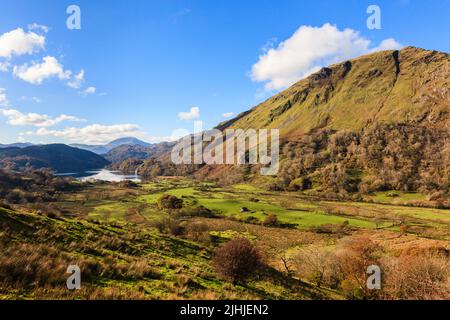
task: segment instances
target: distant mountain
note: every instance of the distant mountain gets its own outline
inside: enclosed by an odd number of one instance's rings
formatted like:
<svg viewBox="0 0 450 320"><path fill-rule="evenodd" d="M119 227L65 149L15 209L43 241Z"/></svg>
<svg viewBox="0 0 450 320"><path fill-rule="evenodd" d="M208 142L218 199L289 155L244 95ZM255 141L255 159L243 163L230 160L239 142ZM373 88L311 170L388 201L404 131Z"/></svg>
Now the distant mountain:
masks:
<svg viewBox="0 0 450 320"><path fill-rule="evenodd" d="M126 137L124 138L117 139L113 141L106 145L106 147L110 149L110 150L121 145L126 145L137 146L148 147L152 145L136 138L132 137Z"/></svg>
<svg viewBox="0 0 450 320"><path fill-rule="evenodd" d="M164 142L147 146L135 145L127 145L129 144L121 145L117 146L119 147L114 148L107 153L103 155L107 160L113 163L117 163L132 158L142 160L152 157L157 157L163 154L172 148L173 143Z"/></svg>
<svg viewBox="0 0 450 320"><path fill-rule="evenodd" d="M0 148L5 148L14 147L23 148L28 147L34 145L31 143L13 143L11 144L0 144Z"/></svg>
<svg viewBox="0 0 450 320"><path fill-rule="evenodd" d="M77 144L70 144L70 146L76 148L92 152L99 155L107 153L110 150L104 145L95 145Z"/></svg>
<svg viewBox="0 0 450 320"><path fill-rule="evenodd" d="M89 151L71 147L63 144L51 144L47 145L31 146L23 148L11 147L0 149L0 168L4 168L14 170L22 170L27 167L40 168L48 168L60 173L67 172L76 172L94 169L99 169L108 165L108 161L102 157Z"/></svg>
<svg viewBox="0 0 450 320"><path fill-rule="evenodd" d="M152 145L136 138L132 137L126 137L124 138L117 139L107 144L103 145L97 145L75 144L71 144L70 146L81 149L90 151L100 155L108 153L111 150L121 145L128 145L135 146L148 147Z"/></svg>

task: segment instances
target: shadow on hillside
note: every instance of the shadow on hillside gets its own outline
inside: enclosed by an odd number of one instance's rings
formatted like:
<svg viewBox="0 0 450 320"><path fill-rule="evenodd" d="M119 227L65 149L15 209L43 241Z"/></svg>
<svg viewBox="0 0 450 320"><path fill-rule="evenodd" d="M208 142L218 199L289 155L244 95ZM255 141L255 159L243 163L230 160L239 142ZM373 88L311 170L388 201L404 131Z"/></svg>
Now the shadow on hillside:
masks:
<svg viewBox="0 0 450 320"><path fill-rule="evenodd" d="M312 285L291 277L285 273L279 271L266 265L263 269L258 272L257 279L261 281L268 281L273 285L283 287L288 292L294 293L294 296L291 293L289 297L275 296L261 288L257 288L248 284L243 286L250 291L263 298L264 299L290 299L292 295L292 299L310 300L325 300L330 298L322 290Z"/></svg>

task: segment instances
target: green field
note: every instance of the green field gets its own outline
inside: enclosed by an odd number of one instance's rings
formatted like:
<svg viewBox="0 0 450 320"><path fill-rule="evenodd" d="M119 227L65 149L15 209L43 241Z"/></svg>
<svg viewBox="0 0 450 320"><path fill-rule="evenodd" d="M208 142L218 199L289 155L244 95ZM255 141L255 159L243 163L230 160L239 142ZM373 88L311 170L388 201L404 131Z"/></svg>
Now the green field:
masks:
<svg viewBox="0 0 450 320"><path fill-rule="evenodd" d="M275 214L281 223L288 224L299 229L307 229L319 227L325 225L339 225L346 222L352 227L366 229L387 228L393 230L398 230L397 225L400 220L413 225L426 225L439 228L448 228L450 224L450 212L445 210L407 206L357 202L318 201L287 192L265 192L253 186L242 184L227 188L220 188L210 184L203 184L199 186L186 180L176 182L162 182L142 185L139 189L137 196L125 198L94 201L87 205L91 208L88 216L95 219L111 221L126 221L130 215L138 215L149 221L153 221L167 214L160 211L156 204L158 199L165 194L169 194L178 197L188 204L201 205L215 212L217 216L245 221L251 218L256 219L262 222L270 214ZM411 198L419 196L404 194L401 199ZM375 195L381 199L386 196ZM243 207L249 210L244 212Z"/></svg>

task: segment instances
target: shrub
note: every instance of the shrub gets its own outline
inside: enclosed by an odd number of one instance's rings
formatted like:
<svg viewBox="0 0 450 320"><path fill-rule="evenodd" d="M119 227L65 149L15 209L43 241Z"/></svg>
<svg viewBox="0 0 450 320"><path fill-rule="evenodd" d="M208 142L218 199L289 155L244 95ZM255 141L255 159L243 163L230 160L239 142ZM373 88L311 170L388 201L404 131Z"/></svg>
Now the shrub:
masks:
<svg viewBox="0 0 450 320"><path fill-rule="evenodd" d="M303 191L308 190L312 188L312 181L308 178L304 177L306 178L299 178L291 181L288 189L294 191Z"/></svg>
<svg viewBox="0 0 450 320"><path fill-rule="evenodd" d="M345 221L338 225L336 229L336 233L341 234L346 234L349 229L351 228L348 220Z"/></svg>
<svg viewBox="0 0 450 320"><path fill-rule="evenodd" d="M253 216L249 216L247 217L243 220L245 223L252 224L260 224L260 220L257 218Z"/></svg>
<svg viewBox="0 0 450 320"><path fill-rule="evenodd" d="M171 220L171 222L169 225L169 231L171 235L176 236L180 236L184 234L185 232L185 228L181 223L180 221L176 220Z"/></svg>
<svg viewBox="0 0 450 320"><path fill-rule="evenodd" d="M187 227L187 234L189 238L195 241L206 241L210 239L209 232L208 234L209 229L207 224L202 222L196 222L189 224Z"/></svg>
<svg viewBox="0 0 450 320"><path fill-rule="evenodd" d="M214 216L214 212L207 208L203 206L199 206L195 207L185 208L179 212L181 216L200 217L212 217Z"/></svg>
<svg viewBox="0 0 450 320"><path fill-rule="evenodd" d="M389 258L386 269L385 283L383 287L384 298L389 299L409 299L414 300L437 299L447 299L450 288L450 264L447 257L437 254L424 254L420 255L410 254L405 254L397 258Z"/></svg>
<svg viewBox="0 0 450 320"><path fill-rule="evenodd" d="M157 202L159 208L162 209L181 209L183 205L183 200L180 199L175 196L166 194L160 197Z"/></svg>
<svg viewBox="0 0 450 320"><path fill-rule="evenodd" d="M213 262L216 272L225 278L230 280L234 283L243 282L249 278L258 268L261 264L261 256L256 248L248 239L242 238L236 238L231 240L215 250L213 260Z"/></svg>
<svg viewBox="0 0 450 320"><path fill-rule="evenodd" d="M370 238L364 237L352 237L341 242L336 253L339 265L342 272L342 279L341 287L348 298L355 299L368 299L379 293L368 289L366 285L366 271L369 266L374 265L381 265L380 258L383 249L377 244L373 242Z"/></svg>
<svg viewBox="0 0 450 320"><path fill-rule="evenodd" d="M335 288L339 287L341 270L336 255L327 248L315 246L310 246L300 250L292 259L295 267L296 273L301 279L306 279L319 287L323 285L331 288Z"/></svg>
<svg viewBox="0 0 450 320"><path fill-rule="evenodd" d="M322 225L315 227L312 228L313 231L320 234L333 234L334 230L334 226L330 224L322 224Z"/></svg>
<svg viewBox="0 0 450 320"><path fill-rule="evenodd" d="M185 228L180 220L171 218L167 218L160 220L153 223L153 226L158 229L158 231L162 233L166 233L170 234L174 236L179 236L184 234L185 232Z"/></svg>
<svg viewBox="0 0 450 320"><path fill-rule="evenodd" d="M9 203L14 204L18 204L26 202L25 194L23 191L17 190L12 190L6 195L5 200Z"/></svg>
<svg viewBox="0 0 450 320"><path fill-rule="evenodd" d="M156 228L160 233L165 233L166 229L166 219L161 219L163 220L159 220L152 223L152 226Z"/></svg>
<svg viewBox="0 0 450 320"><path fill-rule="evenodd" d="M429 195L427 198L429 201L435 201L444 200L449 197L448 196L444 191L436 191Z"/></svg>
<svg viewBox="0 0 450 320"><path fill-rule="evenodd" d="M263 222L263 225L267 227L276 227L280 225L277 215L273 214L269 214Z"/></svg>

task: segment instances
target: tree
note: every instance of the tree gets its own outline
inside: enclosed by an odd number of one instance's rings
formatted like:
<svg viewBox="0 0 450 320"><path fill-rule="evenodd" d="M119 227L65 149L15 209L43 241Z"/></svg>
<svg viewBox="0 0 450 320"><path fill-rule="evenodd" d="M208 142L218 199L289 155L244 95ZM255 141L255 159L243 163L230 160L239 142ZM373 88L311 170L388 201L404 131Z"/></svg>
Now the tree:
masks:
<svg viewBox="0 0 450 320"><path fill-rule="evenodd" d="M177 197L172 195L164 194L158 199L157 203L159 208L162 209L181 209L183 205L183 200L178 198Z"/></svg>
<svg viewBox="0 0 450 320"><path fill-rule="evenodd" d="M450 281L448 277L450 276L450 263L446 256L438 254L418 254L404 254L397 258L390 258L387 264L385 282L383 290L384 298L389 299L411 299L415 300L438 299L447 299L450 288Z"/></svg>
<svg viewBox="0 0 450 320"><path fill-rule="evenodd" d="M277 215L273 214L269 214L266 218L263 223L264 226L271 227L275 227L280 225Z"/></svg>
<svg viewBox="0 0 450 320"><path fill-rule="evenodd" d="M329 248L312 245L301 249L293 258L293 262L296 270L296 274L301 278L306 279L320 287L323 285L333 288L337 288L340 281L341 270L335 255Z"/></svg>
<svg viewBox="0 0 450 320"><path fill-rule="evenodd" d="M215 250L213 260L213 262L216 272L225 278L230 280L234 283L243 282L251 276L261 265L261 257L256 247L246 238L236 238L231 240Z"/></svg>
<svg viewBox="0 0 450 320"><path fill-rule="evenodd" d="M376 292L369 290L366 285L367 276L366 272L368 267L372 265L381 265L380 258L382 248L377 244L373 242L370 238L364 237L353 237L342 242L338 249L337 255L340 267L342 269L343 279L341 286L348 297L352 299L366 299L373 298L373 296Z"/></svg>
<svg viewBox="0 0 450 320"><path fill-rule="evenodd" d="M189 238L195 241L205 241L210 239L209 232L208 234L209 229L207 224L203 222L196 222L189 224L187 227L187 231Z"/></svg>

